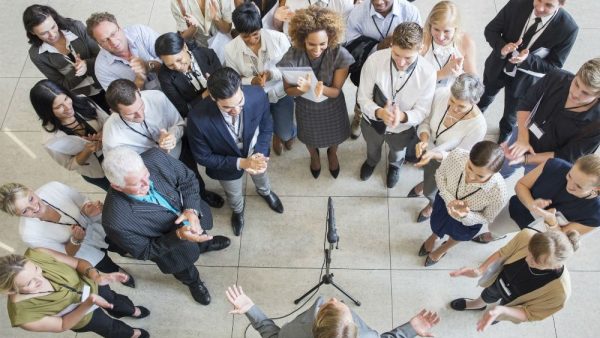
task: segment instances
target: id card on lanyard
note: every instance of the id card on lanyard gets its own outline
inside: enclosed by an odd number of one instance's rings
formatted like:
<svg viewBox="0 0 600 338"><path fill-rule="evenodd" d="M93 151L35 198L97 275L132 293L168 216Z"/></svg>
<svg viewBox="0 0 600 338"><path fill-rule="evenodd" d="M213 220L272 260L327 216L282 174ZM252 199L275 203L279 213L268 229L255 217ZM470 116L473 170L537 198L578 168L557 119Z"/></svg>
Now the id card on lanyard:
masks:
<svg viewBox="0 0 600 338"><path fill-rule="evenodd" d="M527 121L527 125L529 125L528 129L538 140L542 138L544 134L544 132L542 128L545 123L545 121L543 121L541 125L538 125L537 123L533 121L536 114L538 110L542 100L544 96L544 94L542 94L542 95L532 110L529 117Z"/></svg>

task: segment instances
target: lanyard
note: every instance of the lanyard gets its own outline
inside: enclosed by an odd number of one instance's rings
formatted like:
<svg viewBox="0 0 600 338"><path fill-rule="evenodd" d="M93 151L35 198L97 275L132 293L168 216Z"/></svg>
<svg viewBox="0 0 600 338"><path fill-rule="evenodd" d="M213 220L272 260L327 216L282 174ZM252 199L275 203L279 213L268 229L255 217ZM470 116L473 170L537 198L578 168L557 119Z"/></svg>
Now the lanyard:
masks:
<svg viewBox="0 0 600 338"><path fill-rule="evenodd" d="M462 182L463 174L465 173L461 173L457 186L455 193L455 196L456 200L463 200L473 195L478 192L482 189L481 187L470 193L464 196L459 198L458 193L460 185L461 180ZM466 185L466 182L465 183Z"/></svg>
<svg viewBox="0 0 600 338"><path fill-rule="evenodd" d="M534 36L539 32L545 28L552 20L558 12L558 10L556 10L550 19L546 20L548 21L542 25L537 29L535 31L531 36L531 40L529 42L530 44L533 39L533 35ZM524 38L523 37L529 28L529 24L531 19L531 15L530 15L527 20L526 24L524 27L520 38ZM524 48L528 48L528 46L523 46Z"/></svg>
<svg viewBox="0 0 600 338"><path fill-rule="evenodd" d="M124 120L120 114L119 115L120 118L127 127L134 132L146 138L151 141L157 145L160 144L156 141L151 137L145 134L138 131L132 127ZM142 122L149 134L151 134L146 122L145 123L145 120Z"/></svg>
<svg viewBox="0 0 600 338"><path fill-rule="evenodd" d="M565 107L565 110L571 110L581 108L590 105L595 105L598 99L597 98L592 101L586 104L581 105L577 106L569 107Z"/></svg>
<svg viewBox="0 0 600 338"><path fill-rule="evenodd" d="M394 77L392 71L392 66L393 60L394 59L390 58L389 70L390 74L390 78L392 97L392 104L395 104L397 94L405 87L407 83L410 79L415 71L418 60L417 58L414 63L409 66L410 72L407 78L398 90L394 90ZM402 77L400 77L401 81Z"/></svg>
<svg viewBox="0 0 600 338"><path fill-rule="evenodd" d="M447 128L440 132L440 128L445 118L450 107L451 106L447 106L447 108L437 127L435 135L434 145L436 145L437 141L437 140L441 135L449 130L457 124L473 110L474 106L471 107L471 109L461 116L456 122L449 126Z"/></svg>
<svg viewBox="0 0 600 338"><path fill-rule="evenodd" d="M382 32L375 21L375 20L374 16L371 16L372 21L379 34L380 35L382 40L386 38L388 35L395 18L395 16L396 15L392 14L392 18L390 22L386 31L385 36ZM372 4L369 5L372 6ZM385 21L385 18L384 19ZM383 22L382 23L383 25ZM382 27L383 29L383 26Z"/></svg>
<svg viewBox="0 0 600 338"><path fill-rule="evenodd" d="M77 220L77 219L67 213L59 208L55 206L43 199L42 200L43 202L52 207L52 208L66 216L75 222L76 224L84 229L85 229ZM51 222L50 220L51 223L59 224L63 225L70 226L73 224L69 224L61 222Z"/></svg>
<svg viewBox="0 0 600 338"><path fill-rule="evenodd" d="M435 53L435 49L433 39L432 37L431 44L432 53L434 57L434 58L440 69L440 70L445 66L447 65L450 60L450 57L448 57L448 58L444 64L443 66Z"/></svg>

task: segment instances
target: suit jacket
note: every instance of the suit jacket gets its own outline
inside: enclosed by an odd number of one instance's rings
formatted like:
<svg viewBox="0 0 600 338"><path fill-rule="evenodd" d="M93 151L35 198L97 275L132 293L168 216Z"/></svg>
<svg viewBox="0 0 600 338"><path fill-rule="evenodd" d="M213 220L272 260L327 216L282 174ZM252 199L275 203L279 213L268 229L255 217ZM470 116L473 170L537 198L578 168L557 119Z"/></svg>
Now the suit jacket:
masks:
<svg viewBox="0 0 600 338"><path fill-rule="evenodd" d="M139 201L111 188L108 192L104 203L102 224L110 240L139 260L150 260L156 263L162 272L170 274L184 270L195 263L200 253L198 244L193 242L179 239L175 232L179 226L174 223L178 216L160 205ZM202 228L207 230L212 228L212 216L209 207L200 199L198 182L193 172L186 167L183 163L157 148L152 148L141 154L143 160L150 174L150 178L161 195L175 208L181 210L192 208L197 210L200 215Z"/></svg>
<svg viewBox="0 0 600 338"><path fill-rule="evenodd" d="M194 87L185 75L177 71L172 70L166 67L161 67L159 71L158 76L162 90L178 110L182 117L186 117L189 111L189 107L192 107L198 101L202 100L201 95L197 94ZM191 51L202 72L203 75L210 74L222 67L220 62L215 52L211 49L199 46L191 49Z"/></svg>
<svg viewBox="0 0 600 338"><path fill-rule="evenodd" d="M313 338L312 327L317 314L321 306L325 301L323 297L318 297L314 304L304 312L299 315L292 321L280 328L255 305L245 314L255 329L260 333L262 338ZM358 338L411 338L416 336L416 332L408 322L388 332L379 335L376 331L372 329L352 310L353 322L358 326Z"/></svg>
<svg viewBox="0 0 600 338"><path fill-rule="evenodd" d="M190 147L196 161L206 168L207 176L217 180L234 180L240 178L244 171L237 168L237 159L245 158L254 153L261 153L265 156L269 156L271 138L273 131L273 124L268 97L260 86L242 86L242 90L245 96L245 102L242 113L243 128L242 132L243 150L238 148L227 127L221 112L214 101L209 99L203 100L194 107L188 117L186 134L190 143Z"/></svg>
<svg viewBox="0 0 600 338"><path fill-rule="evenodd" d="M484 77L489 84L497 84L505 79L503 70L509 57L503 58L500 52L507 43L518 41L525 25L533 9L533 0L510 0L500 11L497 15L485 28L484 33L486 40L493 49L485 62ZM578 27L571 15L561 7L552 20L529 48L530 53L526 60L517 67L519 68L545 74L554 69L562 67L577 37ZM514 87L514 93L524 93L538 78L518 70L513 81L517 81ZM540 48L545 48L549 50L548 55L544 58L533 54Z"/></svg>

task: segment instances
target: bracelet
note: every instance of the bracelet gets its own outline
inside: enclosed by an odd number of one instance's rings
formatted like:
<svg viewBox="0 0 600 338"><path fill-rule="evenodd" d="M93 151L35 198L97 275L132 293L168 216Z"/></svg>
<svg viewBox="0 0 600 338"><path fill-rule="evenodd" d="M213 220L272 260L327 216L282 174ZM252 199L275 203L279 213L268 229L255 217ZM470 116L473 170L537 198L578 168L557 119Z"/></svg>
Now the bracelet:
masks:
<svg viewBox="0 0 600 338"><path fill-rule="evenodd" d="M524 156L524 164L527 165L528 163L529 158L528 160L529 155L530 154L526 153L522 156Z"/></svg>
<svg viewBox="0 0 600 338"><path fill-rule="evenodd" d="M90 265L90 266L85 269L83 275L89 278L92 278L89 276L89 272L92 270L96 270L96 271L99 275L99 271L94 267Z"/></svg>
<svg viewBox="0 0 600 338"><path fill-rule="evenodd" d="M83 241L81 240L75 240L73 236L71 236L70 239L70 243L76 246L80 246L81 245Z"/></svg>

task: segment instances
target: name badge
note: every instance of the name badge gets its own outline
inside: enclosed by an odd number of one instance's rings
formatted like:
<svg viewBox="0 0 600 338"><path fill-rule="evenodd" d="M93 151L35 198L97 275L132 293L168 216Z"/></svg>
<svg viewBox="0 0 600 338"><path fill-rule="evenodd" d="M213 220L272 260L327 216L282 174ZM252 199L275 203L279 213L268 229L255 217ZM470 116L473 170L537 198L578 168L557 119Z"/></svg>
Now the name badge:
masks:
<svg viewBox="0 0 600 338"><path fill-rule="evenodd" d="M541 139L544 134L544 132L539 128L535 122L533 122L529 128L529 129L534 135L537 139Z"/></svg>

